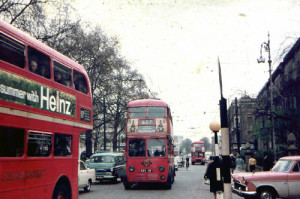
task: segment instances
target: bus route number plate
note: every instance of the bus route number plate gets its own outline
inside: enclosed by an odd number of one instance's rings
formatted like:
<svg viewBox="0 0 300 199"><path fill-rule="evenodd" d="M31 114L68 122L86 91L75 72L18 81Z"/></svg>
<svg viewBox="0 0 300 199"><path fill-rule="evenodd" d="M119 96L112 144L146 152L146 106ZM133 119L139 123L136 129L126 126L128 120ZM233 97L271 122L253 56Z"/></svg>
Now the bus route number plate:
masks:
<svg viewBox="0 0 300 199"><path fill-rule="evenodd" d="M147 172L145 173L152 172L152 169L141 169L141 172Z"/></svg>

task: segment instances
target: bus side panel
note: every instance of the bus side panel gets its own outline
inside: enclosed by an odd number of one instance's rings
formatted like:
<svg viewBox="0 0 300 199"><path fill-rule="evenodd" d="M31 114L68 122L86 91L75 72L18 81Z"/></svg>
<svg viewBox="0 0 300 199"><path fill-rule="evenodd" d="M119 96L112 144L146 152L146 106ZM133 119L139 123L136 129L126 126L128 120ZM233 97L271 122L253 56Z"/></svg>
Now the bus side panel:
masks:
<svg viewBox="0 0 300 199"><path fill-rule="evenodd" d="M1 176L0 185L0 197L5 199L18 198L24 198L25 194L24 190L25 180L24 181L25 175L25 164L22 157L21 160L13 160L9 158L0 158L0 178Z"/></svg>

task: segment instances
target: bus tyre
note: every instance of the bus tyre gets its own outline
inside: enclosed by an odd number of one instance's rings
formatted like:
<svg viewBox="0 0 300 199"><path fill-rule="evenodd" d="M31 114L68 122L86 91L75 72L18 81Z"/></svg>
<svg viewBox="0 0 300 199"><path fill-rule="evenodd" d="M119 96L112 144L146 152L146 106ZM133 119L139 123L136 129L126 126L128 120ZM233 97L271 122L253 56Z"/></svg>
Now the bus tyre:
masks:
<svg viewBox="0 0 300 199"><path fill-rule="evenodd" d="M125 175L123 178L123 183L125 190L130 190L131 189L131 185L133 185L127 181L127 177Z"/></svg>
<svg viewBox="0 0 300 199"><path fill-rule="evenodd" d="M67 186L65 184L61 183L59 184L57 184L54 191L53 198L54 199L71 199L70 194L70 190L68 190Z"/></svg>
<svg viewBox="0 0 300 199"><path fill-rule="evenodd" d="M165 185L166 189L171 189L172 187L172 176L171 172L169 172L166 184Z"/></svg>
<svg viewBox="0 0 300 199"><path fill-rule="evenodd" d="M93 181L89 180L87 185L84 189L85 192L89 192L91 190L92 182Z"/></svg>
<svg viewBox="0 0 300 199"><path fill-rule="evenodd" d="M172 177L172 185L174 183L176 174L175 170L173 170Z"/></svg>

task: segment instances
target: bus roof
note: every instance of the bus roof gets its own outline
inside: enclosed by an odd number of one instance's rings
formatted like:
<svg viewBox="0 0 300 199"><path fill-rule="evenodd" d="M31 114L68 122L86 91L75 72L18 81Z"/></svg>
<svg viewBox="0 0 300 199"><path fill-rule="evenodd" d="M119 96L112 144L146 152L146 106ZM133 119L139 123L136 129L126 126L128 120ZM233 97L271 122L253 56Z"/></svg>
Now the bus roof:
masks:
<svg viewBox="0 0 300 199"><path fill-rule="evenodd" d="M52 55L52 57L56 59L55 60L60 62L72 68L76 68L79 71L86 75L87 75L85 70L84 69L81 65L55 50L43 43L34 38L28 34L5 22L0 20L0 31L8 35L14 36L12 37L17 40L24 44L28 44L38 50L47 54Z"/></svg>
<svg viewBox="0 0 300 199"><path fill-rule="evenodd" d="M161 100L151 99L141 99L143 100L138 100L132 101L128 103L127 107L141 107L156 106L169 107L167 103Z"/></svg>
<svg viewBox="0 0 300 199"><path fill-rule="evenodd" d="M195 144L204 143L204 141L193 141L192 144Z"/></svg>

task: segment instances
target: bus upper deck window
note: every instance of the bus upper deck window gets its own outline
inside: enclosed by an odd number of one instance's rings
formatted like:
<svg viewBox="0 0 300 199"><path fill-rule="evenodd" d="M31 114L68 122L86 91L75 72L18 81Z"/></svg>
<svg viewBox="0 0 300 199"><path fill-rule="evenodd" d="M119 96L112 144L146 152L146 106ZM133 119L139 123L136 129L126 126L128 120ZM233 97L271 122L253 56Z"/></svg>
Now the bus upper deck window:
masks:
<svg viewBox="0 0 300 199"><path fill-rule="evenodd" d="M50 77L50 58L44 54L30 47L28 47L28 62L29 70L34 73L49 79Z"/></svg>
<svg viewBox="0 0 300 199"><path fill-rule="evenodd" d="M148 107L148 116L149 118L156 117L165 117L165 108L163 107Z"/></svg>
<svg viewBox="0 0 300 199"><path fill-rule="evenodd" d="M71 69L55 61L54 62L54 77L55 81L66 86L71 87Z"/></svg>
<svg viewBox="0 0 300 199"><path fill-rule="evenodd" d="M138 107L136 108L130 108L129 111L129 117L132 118L146 118L146 107Z"/></svg>
<svg viewBox="0 0 300 199"><path fill-rule="evenodd" d="M2 60L14 65L15 65L21 68L24 68L25 58L25 46L19 43L0 33L0 60Z"/></svg>
<svg viewBox="0 0 300 199"><path fill-rule="evenodd" d="M83 93L87 94L87 87L86 78L80 73L74 70L73 73L74 83L75 89Z"/></svg>
<svg viewBox="0 0 300 199"><path fill-rule="evenodd" d="M24 148L24 137L25 131L21 129L13 128L0 127L0 157L19 157L23 156Z"/></svg>

